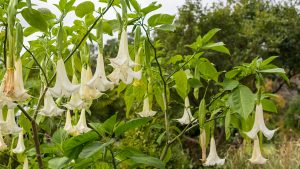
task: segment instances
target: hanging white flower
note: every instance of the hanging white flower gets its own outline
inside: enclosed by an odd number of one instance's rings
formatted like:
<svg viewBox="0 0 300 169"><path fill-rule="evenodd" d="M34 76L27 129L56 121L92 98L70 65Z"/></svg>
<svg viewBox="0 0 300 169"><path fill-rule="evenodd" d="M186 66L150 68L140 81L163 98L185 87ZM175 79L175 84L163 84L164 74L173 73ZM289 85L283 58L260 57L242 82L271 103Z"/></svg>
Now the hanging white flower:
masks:
<svg viewBox="0 0 300 169"><path fill-rule="evenodd" d="M5 144L1 131L0 133L0 152L6 150L7 148L6 142Z"/></svg>
<svg viewBox="0 0 300 169"><path fill-rule="evenodd" d="M22 130L19 134L18 140L16 148L15 147L12 151L17 154L23 153L25 150L25 148L23 136L23 132Z"/></svg>
<svg viewBox="0 0 300 169"><path fill-rule="evenodd" d="M49 88L49 90L51 93L53 97L70 97L72 93L78 91L80 87L80 85L76 85L72 84L68 78L64 63L63 59L59 59L57 62L56 73L56 82L54 87L53 88Z"/></svg>
<svg viewBox="0 0 300 169"><path fill-rule="evenodd" d="M128 41L127 32L125 28L122 32L120 42L118 53L116 58L112 59L110 59L111 63L110 65L114 68L114 70L108 77L110 80L116 84L119 84L119 81L121 80L124 82L122 83L128 84L132 83L133 79L141 79L142 72L140 71L136 72L132 70L132 67L136 65L131 59L129 54L128 47Z"/></svg>
<svg viewBox="0 0 300 169"><path fill-rule="evenodd" d="M17 59L15 62L14 83L14 92L12 96L11 95L12 100L17 101L23 101L29 98L30 96L31 95L27 94L27 90L25 90L23 81L22 64L21 59Z"/></svg>
<svg viewBox="0 0 300 169"><path fill-rule="evenodd" d="M43 115L44 116L48 116L50 117L55 116L59 116L65 111L62 109L58 108L58 107L54 101L52 97L50 92L48 90L45 94L44 99L44 107L40 110L39 114Z"/></svg>
<svg viewBox="0 0 300 169"><path fill-rule="evenodd" d="M180 119L176 119L177 121L183 125L187 125L188 124L195 119L192 115L191 113L189 99L187 96L185 99L185 102L184 113L183 115Z"/></svg>
<svg viewBox="0 0 300 169"><path fill-rule="evenodd" d="M23 129L19 127L16 122L15 119L14 109L8 109L7 116L5 122L0 124L1 125L1 129L3 132L3 134L12 134L19 133Z"/></svg>
<svg viewBox="0 0 300 169"><path fill-rule="evenodd" d="M81 97L81 99L88 101L91 101L98 98L103 94L97 90L98 89L88 87L87 84L92 78L92 72L90 67L88 65L86 70L83 66L82 68L81 75L81 82L80 91L79 93Z"/></svg>
<svg viewBox="0 0 300 169"><path fill-rule="evenodd" d="M149 101L148 96L146 96L143 102L143 108L142 112L137 113L142 117L150 117L154 116L157 112L152 110L151 109Z"/></svg>
<svg viewBox="0 0 300 169"><path fill-rule="evenodd" d="M72 121L70 112L69 109L66 113L66 120L64 128L64 130L68 133L72 135L77 135L80 133L77 133L73 125L72 126Z"/></svg>
<svg viewBox="0 0 300 169"><path fill-rule="evenodd" d="M213 136L211 137L210 146L210 151L205 163L202 165L207 166L222 165L224 164L225 160L226 159L221 159L218 155L216 149L215 140Z"/></svg>
<svg viewBox="0 0 300 169"><path fill-rule="evenodd" d="M92 79L87 83L88 87L97 89L100 92L102 92L113 89L114 85L114 83L108 80L105 73L104 62L102 53L99 51L97 59L97 64L95 73Z"/></svg>
<svg viewBox="0 0 300 169"><path fill-rule="evenodd" d="M85 109L82 109L81 111L80 118L77 124L76 123L75 130L79 133L85 133L91 130L92 129L88 128L86 122Z"/></svg>
<svg viewBox="0 0 300 169"><path fill-rule="evenodd" d="M256 136L259 131L261 131L265 137L269 140L273 137L274 134L277 129L271 130L268 129L265 124L263 116L263 109L262 104L258 104L260 105L256 105L255 119L253 127L249 132L246 132L247 136L252 139L255 139Z"/></svg>
<svg viewBox="0 0 300 169"><path fill-rule="evenodd" d="M249 159L250 162L254 164L262 164L266 163L267 159L266 159L262 156L259 143L259 140L256 134L254 141L253 150L251 159Z"/></svg>
<svg viewBox="0 0 300 169"><path fill-rule="evenodd" d="M26 155L24 161L23 165L23 169L29 169L29 165L27 156Z"/></svg>
<svg viewBox="0 0 300 169"><path fill-rule="evenodd" d="M73 92L69 101L69 102L64 105L67 109L72 110L76 110L74 109L80 110L86 107L84 106L86 105L85 103L80 97L79 91L76 92ZM77 77L76 79L76 75L73 75L72 83L75 84L79 83L78 82Z"/></svg>

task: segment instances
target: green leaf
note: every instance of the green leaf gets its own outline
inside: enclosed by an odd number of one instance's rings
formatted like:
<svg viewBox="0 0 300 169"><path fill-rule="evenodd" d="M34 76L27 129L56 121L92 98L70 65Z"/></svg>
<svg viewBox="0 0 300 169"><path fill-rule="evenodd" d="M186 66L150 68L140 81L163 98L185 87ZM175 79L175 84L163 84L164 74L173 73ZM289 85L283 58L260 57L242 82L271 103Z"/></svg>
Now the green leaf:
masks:
<svg viewBox="0 0 300 169"><path fill-rule="evenodd" d="M30 13L30 10L28 8L24 8L26 9L23 9L21 13L23 17L29 25L30 25L35 28L39 29L40 31L47 32L48 30L48 24L45 20L41 12L38 11L34 9L33 8Z"/></svg>
<svg viewBox="0 0 300 169"><path fill-rule="evenodd" d="M112 139L107 142L103 144L98 143L100 142L95 142L88 145L84 147L82 151L79 155L79 158L82 159L88 158L92 156L101 150L110 145L115 141Z"/></svg>
<svg viewBox="0 0 300 169"><path fill-rule="evenodd" d="M175 31L176 27L176 26L168 24L164 24L158 27L155 28L157 29L165 31L171 31L171 32Z"/></svg>
<svg viewBox="0 0 300 169"><path fill-rule="evenodd" d="M137 12L140 12L141 8L139 4L136 0L129 0L131 4Z"/></svg>
<svg viewBox="0 0 300 169"><path fill-rule="evenodd" d="M253 111L255 104L255 97L251 90L247 87L243 85L239 85L233 92L229 97L229 104L234 112L238 113L239 114L245 119L247 119L248 115Z"/></svg>
<svg viewBox="0 0 300 169"><path fill-rule="evenodd" d="M197 69L199 72L206 80L211 79L217 82L218 82L218 78L219 74L213 65L209 60L205 58L201 58L201 60L200 58L197 65Z"/></svg>
<svg viewBox="0 0 300 169"><path fill-rule="evenodd" d="M117 119L117 114L115 114L112 116L103 123L103 128L108 132L106 133L112 134L114 130Z"/></svg>
<svg viewBox="0 0 300 169"><path fill-rule="evenodd" d="M149 121L150 121L151 118L139 118L137 119L133 119L127 122L121 124L116 127L115 131L115 135L118 136L119 136L127 131L138 127L144 125Z"/></svg>
<svg viewBox="0 0 300 169"><path fill-rule="evenodd" d="M89 1L84 1L86 2L83 2L76 6L78 7L75 8L75 12L76 16L80 17L81 18L88 14L93 12L95 7L94 8L94 3Z"/></svg>
<svg viewBox="0 0 300 169"><path fill-rule="evenodd" d="M54 158L48 161L48 168L53 169L61 169L65 167L68 163L69 161L70 163L70 159L66 157L63 157L59 158Z"/></svg>
<svg viewBox="0 0 300 169"><path fill-rule="evenodd" d="M263 111L264 110L269 112L278 113L277 110L275 103L273 101L266 99L265 99L261 100L261 102L263 107Z"/></svg>
<svg viewBox="0 0 300 169"><path fill-rule="evenodd" d="M148 20L148 25L153 27L158 25L167 24L172 24L175 17L175 15L163 14L154 14L156 15L152 15Z"/></svg>
<svg viewBox="0 0 300 169"><path fill-rule="evenodd" d="M223 53L230 55L230 53L228 49L223 45L226 45L222 42L219 42L215 43L210 43L202 47L204 49L208 49Z"/></svg>
<svg viewBox="0 0 300 169"><path fill-rule="evenodd" d="M159 159L154 157L148 156L140 156L136 157L129 157L130 159L139 164L143 164L147 166L150 166L158 168L163 169L165 168L163 162Z"/></svg>
<svg viewBox="0 0 300 169"><path fill-rule="evenodd" d="M192 78L188 79L188 81L189 85L193 88L198 88L203 87L203 85L199 79L193 78Z"/></svg>
<svg viewBox="0 0 300 169"><path fill-rule="evenodd" d="M146 7L142 9L141 8L141 12L145 15L160 8L162 5L160 4L156 5L157 2L152 2L151 4Z"/></svg>
<svg viewBox="0 0 300 169"><path fill-rule="evenodd" d="M134 89L132 85L131 85L127 87L125 93L124 98L126 106L126 117L129 117L129 113L132 107L134 100L135 96L134 95Z"/></svg>
<svg viewBox="0 0 300 169"><path fill-rule="evenodd" d="M214 35L219 31L222 29L215 28L215 29L210 30L208 33L203 36L202 41L204 43L205 43L209 42Z"/></svg>
<svg viewBox="0 0 300 169"><path fill-rule="evenodd" d="M199 123L199 127L202 128L206 120L206 115L207 111L206 108L206 104L205 99L202 99L200 103L198 113L199 113L198 118Z"/></svg>
<svg viewBox="0 0 300 169"><path fill-rule="evenodd" d="M275 69L271 69L259 70L259 72L264 73L284 73L285 75L285 70L282 68L273 68Z"/></svg>
<svg viewBox="0 0 300 169"><path fill-rule="evenodd" d="M55 132L52 137L51 142L52 140L52 143L60 145L62 145L64 141L68 138L68 133L63 129L61 128L56 131Z"/></svg>
<svg viewBox="0 0 300 169"><path fill-rule="evenodd" d="M56 15L52 13L49 9L45 8L39 8L38 11L41 12L42 15L44 19L49 20L55 19L56 17Z"/></svg>
<svg viewBox="0 0 300 169"><path fill-rule="evenodd" d="M231 79L237 76L241 71L240 69L232 69L234 70L229 70L231 71L226 72L225 76L226 78Z"/></svg>
<svg viewBox="0 0 300 169"><path fill-rule="evenodd" d="M262 62L260 66L262 67L267 65L273 61L275 59L279 57L277 56L272 56L268 58Z"/></svg>
<svg viewBox="0 0 300 169"><path fill-rule="evenodd" d="M65 156L69 157L70 158L76 159L77 158L79 154L82 150L86 143L96 140L99 137L96 132L92 131L85 133L81 135L73 137L67 140L63 143L63 148Z"/></svg>
<svg viewBox="0 0 300 169"><path fill-rule="evenodd" d="M223 86L224 90L232 90L236 88L239 84L239 82L235 80L227 79L226 78L223 82Z"/></svg>
<svg viewBox="0 0 300 169"><path fill-rule="evenodd" d="M230 124L231 116L230 109L228 109L226 113L225 120L225 129L226 139L227 141L230 137L231 133L230 128Z"/></svg>
<svg viewBox="0 0 300 169"><path fill-rule="evenodd" d="M176 90L180 97L184 100L188 93L187 77L186 73L183 71L181 70L174 74L174 77L176 86Z"/></svg>

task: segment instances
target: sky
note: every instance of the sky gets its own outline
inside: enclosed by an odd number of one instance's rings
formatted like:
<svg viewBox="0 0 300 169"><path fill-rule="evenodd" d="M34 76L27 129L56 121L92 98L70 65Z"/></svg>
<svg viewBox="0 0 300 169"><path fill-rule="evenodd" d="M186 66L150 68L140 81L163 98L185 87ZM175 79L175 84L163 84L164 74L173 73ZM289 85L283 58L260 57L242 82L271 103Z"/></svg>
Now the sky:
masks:
<svg viewBox="0 0 300 169"><path fill-rule="evenodd" d="M177 14L178 8L178 7L182 6L185 2L185 0L156 0L158 2L157 3L162 5L162 7L153 13ZM48 0L48 2L44 2L37 0L31 0L32 4L36 4L37 5L32 7L36 9L39 8L47 8L59 18L60 12L53 4L58 4L60 0ZM69 26L73 25L73 20L78 19L75 14L72 10L64 19L64 25ZM114 19L116 16L114 10L110 10L105 14L104 19ZM151 3L155 1L155 0L141 0L137 0L141 7L145 7ZM40 33L37 33L25 38L23 43L28 44L28 41L35 39ZM105 7L106 5L107 4L101 3L100 4L98 0L90 0L95 4L96 8L101 7ZM204 5L209 5L213 3L213 2L217 2L219 0L203 0ZM27 27L29 26L19 13L19 18L21 18L21 23L23 27ZM108 39L114 38L116 35L115 33L113 37L106 35L104 37L105 42ZM82 2L87 1L85 0L77 0L74 5L76 6Z"/></svg>

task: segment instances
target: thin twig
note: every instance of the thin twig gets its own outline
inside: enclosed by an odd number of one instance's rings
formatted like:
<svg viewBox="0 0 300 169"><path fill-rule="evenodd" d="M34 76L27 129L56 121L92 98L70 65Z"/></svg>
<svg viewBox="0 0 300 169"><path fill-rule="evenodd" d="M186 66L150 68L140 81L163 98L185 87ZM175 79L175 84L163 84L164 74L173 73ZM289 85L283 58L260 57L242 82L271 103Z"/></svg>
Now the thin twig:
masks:
<svg viewBox="0 0 300 169"><path fill-rule="evenodd" d="M23 44L23 46L27 52L31 55L37 65L40 69L41 70L46 82L47 87L49 83L48 84L48 79L45 72L42 67L39 63L38 61L31 51Z"/></svg>

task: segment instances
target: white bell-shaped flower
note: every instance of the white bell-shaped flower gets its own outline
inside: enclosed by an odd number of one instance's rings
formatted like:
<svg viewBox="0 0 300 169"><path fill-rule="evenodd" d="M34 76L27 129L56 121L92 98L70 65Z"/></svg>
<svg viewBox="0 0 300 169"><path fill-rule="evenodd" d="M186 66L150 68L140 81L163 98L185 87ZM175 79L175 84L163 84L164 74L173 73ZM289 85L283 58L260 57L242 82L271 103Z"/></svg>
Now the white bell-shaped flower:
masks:
<svg viewBox="0 0 300 169"><path fill-rule="evenodd" d="M0 152L6 150L7 148L7 147L6 143L5 143L2 135L0 131Z"/></svg>
<svg viewBox="0 0 300 169"><path fill-rule="evenodd" d="M112 59L110 59L111 63L110 65L114 68L114 70L108 77L110 80L116 84L119 84L120 79L121 80L126 84L130 84L133 80L134 79L141 79L142 72L141 71L141 70L137 72L133 71L132 67L136 65L131 59L129 54L128 47L128 41L127 32L125 28L122 32L120 42L118 53L116 58Z"/></svg>
<svg viewBox="0 0 300 169"><path fill-rule="evenodd" d="M108 80L105 73L104 62L103 58L103 54L99 51L97 59L97 64L95 73L93 77L87 84L88 87L97 89L100 92L102 92L113 89L114 85L114 83Z"/></svg>
<svg viewBox="0 0 300 169"><path fill-rule="evenodd" d="M211 137L210 146L210 151L208 156L204 164L202 165L207 166L222 165L224 164L225 160L226 159L221 159L218 155L216 149L215 140L213 136Z"/></svg>
<svg viewBox="0 0 300 169"><path fill-rule="evenodd" d="M259 140L256 134L254 141L252 156L249 160L251 163L256 164L262 164L266 163L267 159L264 158L261 153L260 147Z"/></svg>
<svg viewBox="0 0 300 169"><path fill-rule="evenodd" d="M103 94L97 90L98 89L88 87L87 84L92 78L92 72L90 67L88 65L86 70L83 66L82 68L81 75L81 82L80 91L79 93L81 97L81 99L88 101L90 101L98 98Z"/></svg>
<svg viewBox="0 0 300 169"><path fill-rule="evenodd" d="M55 116L59 116L65 111L62 109L58 108L58 107L54 101L52 97L50 92L48 90L45 94L44 99L44 107L40 110L39 114L43 115L44 116L48 116L50 117Z"/></svg>
<svg viewBox="0 0 300 169"><path fill-rule="evenodd" d="M179 119L176 119L177 121L183 125L187 125L188 124L195 119L192 115L191 113L189 99L187 96L185 99L185 105L184 112L183 116Z"/></svg>
<svg viewBox="0 0 300 169"><path fill-rule="evenodd" d="M23 169L29 169L29 164L27 156L26 155L24 161L23 165Z"/></svg>
<svg viewBox="0 0 300 169"><path fill-rule="evenodd" d="M8 108L15 108L16 106L16 104L3 93L4 87L4 81L2 81L0 88L0 106L1 108L6 105L7 105Z"/></svg>
<svg viewBox="0 0 300 169"><path fill-rule="evenodd" d="M66 113L66 120L64 128L64 130L68 133L72 135L78 135L79 133L77 134L75 129L73 125L72 126L72 121L70 112L69 109Z"/></svg>
<svg viewBox="0 0 300 169"><path fill-rule="evenodd" d="M22 64L21 59L17 59L15 62L14 83L14 91L13 95L10 96L13 101L23 101L29 98L30 96L31 95L27 94L27 90L24 89L23 77L22 68Z"/></svg>
<svg viewBox="0 0 300 169"><path fill-rule="evenodd" d="M19 134L18 140L16 148L15 147L12 151L17 154L23 153L25 150L25 148L23 136L23 132L22 130Z"/></svg>
<svg viewBox="0 0 300 169"><path fill-rule="evenodd" d="M72 84L68 78L64 63L63 59L59 59L57 62L56 73L56 82L54 87L53 88L49 88L49 90L52 94L53 97L70 97L72 93L78 91L80 87L80 85L76 85Z"/></svg>
<svg viewBox="0 0 300 169"><path fill-rule="evenodd" d="M268 129L265 124L263 114L263 109L262 104L258 104L260 105L256 105L255 119L253 127L249 132L246 132L247 136L252 139L255 139L256 136L259 131L261 131L265 137L269 140L273 137L274 134L277 129L271 130Z"/></svg>
<svg viewBox="0 0 300 169"><path fill-rule="evenodd" d="M64 105L67 109L72 110L76 110L74 109L80 110L84 108L85 108L85 103L80 97L79 91L75 92L73 92L69 101L69 102ZM78 82L77 77L76 79L76 75L73 75L72 82L73 84L77 84Z"/></svg>
<svg viewBox="0 0 300 169"><path fill-rule="evenodd" d="M75 127L75 130L79 133L85 133L91 130L92 129L88 128L86 122L85 109L82 109L81 112L79 120Z"/></svg>
<svg viewBox="0 0 300 169"><path fill-rule="evenodd" d="M1 124L1 129L3 132L3 134L13 134L18 133L22 131L22 128L19 127L16 122L15 119L14 109L8 109L7 116L5 121L6 122Z"/></svg>
<svg viewBox="0 0 300 169"><path fill-rule="evenodd" d="M137 113L142 117L150 117L154 116L157 112L152 110L151 109L149 101L148 96L146 96L143 103L143 108L142 112Z"/></svg>

